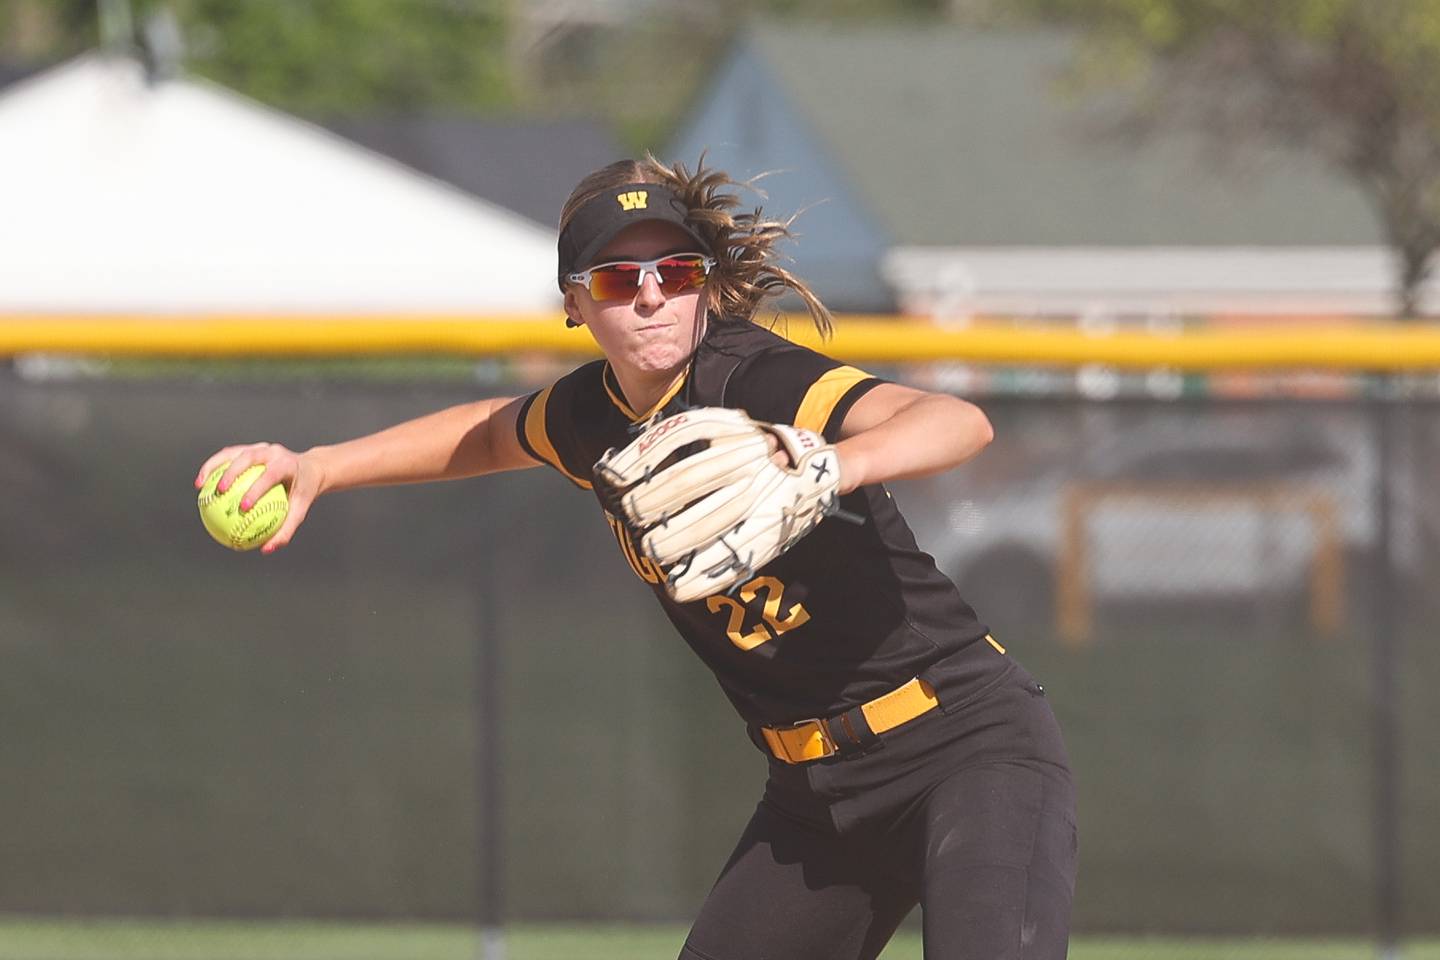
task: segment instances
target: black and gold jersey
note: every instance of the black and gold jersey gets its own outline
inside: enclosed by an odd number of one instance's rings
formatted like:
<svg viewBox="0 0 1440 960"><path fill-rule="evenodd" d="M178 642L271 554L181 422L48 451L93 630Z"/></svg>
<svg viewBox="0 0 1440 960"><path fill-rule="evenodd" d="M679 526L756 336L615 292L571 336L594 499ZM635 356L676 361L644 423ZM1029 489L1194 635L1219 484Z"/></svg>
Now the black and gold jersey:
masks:
<svg viewBox="0 0 1440 960"><path fill-rule="evenodd" d="M986 641L986 630L952 584L923 552L883 484L862 487L841 499L841 508L864 519L858 524L832 516L734 592L679 605L664 593L658 572L636 549L622 525L606 514L624 556L637 576L650 584L675 627L713 672L742 717L750 723L770 725L835 714L888 692L964 648ZM792 424L818 432L834 443L851 405L882 381L744 321L712 321L687 373L651 411L630 409L607 362L595 360L526 399L516 428L524 449L583 488L592 489L592 466L606 450L628 444L638 423L698 405L739 408L758 420ZM972 678L977 686L994 676L987 667Z"/></svg>

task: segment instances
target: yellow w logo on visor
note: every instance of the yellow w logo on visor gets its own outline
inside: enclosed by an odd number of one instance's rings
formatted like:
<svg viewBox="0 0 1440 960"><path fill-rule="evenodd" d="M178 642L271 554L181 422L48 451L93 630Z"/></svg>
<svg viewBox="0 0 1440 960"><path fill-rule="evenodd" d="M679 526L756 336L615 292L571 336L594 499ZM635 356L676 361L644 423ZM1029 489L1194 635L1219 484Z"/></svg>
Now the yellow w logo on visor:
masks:
<svg viewBox="0 0 1440 960"><path fill-rule="evenodd" d="M628 211L640 209L646 209L647 203L648 191L631 191L617 195L616 199L620 204L623 210Z"/></svg>

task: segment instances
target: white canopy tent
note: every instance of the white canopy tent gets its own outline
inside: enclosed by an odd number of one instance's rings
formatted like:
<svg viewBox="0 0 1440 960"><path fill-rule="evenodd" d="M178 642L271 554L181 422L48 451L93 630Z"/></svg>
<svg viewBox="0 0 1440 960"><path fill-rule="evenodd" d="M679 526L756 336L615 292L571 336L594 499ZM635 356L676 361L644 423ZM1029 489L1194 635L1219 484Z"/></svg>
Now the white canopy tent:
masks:
<svg viewBox="0 0 1440 960"><path fill-rule="evenodd" d="M141 66L129 59L89 55L18 84L0 94L0 313L9 312L414 312L501 313L558 311L560 298L554 281L555 233L523 217L460 192L322 130L210 83L188 78L149 83Z"/></svg>

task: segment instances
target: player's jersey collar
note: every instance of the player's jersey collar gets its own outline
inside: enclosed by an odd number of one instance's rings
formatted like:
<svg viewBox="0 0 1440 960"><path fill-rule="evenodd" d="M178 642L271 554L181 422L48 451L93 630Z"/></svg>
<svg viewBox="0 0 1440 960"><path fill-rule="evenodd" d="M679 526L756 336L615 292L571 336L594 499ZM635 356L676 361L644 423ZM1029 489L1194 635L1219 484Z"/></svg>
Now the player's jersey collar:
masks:
<svg viewBox="0 0 1440 960"><path fill-rule="evenodd" d="M639 413L634 410L625 399L610 364L606 360L602 373L602 383L606 393L613 405L621 411L632 423L648 420L667 405L682 389L690 373L690 364L676 378L661 397L645 412Z"/></svg>

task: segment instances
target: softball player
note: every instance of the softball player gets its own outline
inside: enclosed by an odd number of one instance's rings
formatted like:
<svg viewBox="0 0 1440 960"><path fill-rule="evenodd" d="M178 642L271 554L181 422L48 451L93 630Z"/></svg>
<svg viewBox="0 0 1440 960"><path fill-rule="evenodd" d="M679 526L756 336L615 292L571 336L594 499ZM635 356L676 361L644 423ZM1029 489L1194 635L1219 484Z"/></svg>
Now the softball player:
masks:
<svg viewBox="0 0 1440 960"><path fill-rule="evenodd" d="M714 674L769 766L763 796L688 935L680 960L846 960L875 957L913 906L922 906L926 958L1054 960L1065 957L1076 866L1074 792L1062 740L1042 686L1011 658L916 542L883 482L944 471L976 455L991 439L990 424L976 406L885 381L784 340L752 322L766 297L786 288L802 298L819 330L828 332L831 316L804 283L776 264L775 243L788 235L784 225L738 209L732 181L717 171L664 166L649 158L612 164L581 181L562 211L558 274L569 325L587 327L605 355L527 397L490 399L445 410L364 438L297 454L272 443L227 447L207 460L196 480L230 459L222 489L254 462L268 465L246 500L281 482L290 487L291 514L265 551L285 546L320 493L359 486L463 477L546 464L586 491L596 487L595 463L610 450L626 447L646 425L696 407L735 407L756 420L813 430L837 453L840 518L827 519L775 559L743 575L732 590L681 603L666 593L666 575L621 519L605 511L624 560L651 588L679 633Z"/></svg>

